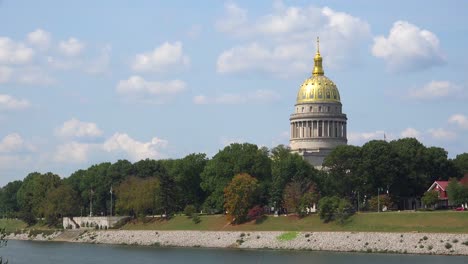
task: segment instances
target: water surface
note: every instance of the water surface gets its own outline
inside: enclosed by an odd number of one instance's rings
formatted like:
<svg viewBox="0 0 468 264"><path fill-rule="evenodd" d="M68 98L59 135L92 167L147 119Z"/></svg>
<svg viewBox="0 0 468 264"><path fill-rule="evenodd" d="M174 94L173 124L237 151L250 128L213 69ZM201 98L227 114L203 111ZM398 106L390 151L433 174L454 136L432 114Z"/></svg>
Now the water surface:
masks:
<svg viewBox="0 0 468 264"><path fill-rule="evenodd" d="M403 264L407 263L416 264L449 264L468 263L468 257L454 256L409 255L399 254L376 254L297 251L249 250L219 249L185 248L162 248L107 245L49 242L15 241L10 240L7 247L0 249L0 254L9 260L9 264L27 263L42 264L56 263L85 264L97 263L101 264L138 263L161 263L180 264L184 263L203 264L221 263L232 264L266 263L271 264L300 264L304 263L325 264L350 263L355 264L381 264L394 263Z"/></svg>

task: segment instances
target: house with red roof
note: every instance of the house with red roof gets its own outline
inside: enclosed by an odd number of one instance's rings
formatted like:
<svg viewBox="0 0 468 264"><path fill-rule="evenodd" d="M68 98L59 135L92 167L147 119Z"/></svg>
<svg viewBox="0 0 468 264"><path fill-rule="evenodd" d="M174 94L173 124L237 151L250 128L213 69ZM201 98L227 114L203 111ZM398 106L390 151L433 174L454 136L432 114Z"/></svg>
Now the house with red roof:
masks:
<svg viewBox="0 0 468 264"><path fill-rule="evenodd" d="M435 191L438 193L439 199L438 203L434 206L437 208L445 208L449 206L449 202L447 192L447 188L449 181L435 181L429 188L427 191L427 192L431 191Z"/></svg>

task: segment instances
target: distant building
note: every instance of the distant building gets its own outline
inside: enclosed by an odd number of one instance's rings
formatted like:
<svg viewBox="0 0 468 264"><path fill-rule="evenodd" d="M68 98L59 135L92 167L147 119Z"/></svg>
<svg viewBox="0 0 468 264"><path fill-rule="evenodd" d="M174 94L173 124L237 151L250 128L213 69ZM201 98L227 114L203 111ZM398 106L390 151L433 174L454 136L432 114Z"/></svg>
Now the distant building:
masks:
<svg viewBox="0 0 468 264"><path fill-rule="evenodd" d="M339 92L337 87L334 82L325 76L322 64L322 59L319 49L319 41L317 37L317 51L314 60L314 66L312 76L305 80L298 91L294 112L290 117L291 132L290 139L290 143L291 151L299 154L307 161L315 167L321 167L326 156L337 146L347 144L347 117L342 111L342 106Z"/></svg>
<svg viewBox="0 0 468 264"><path fill-rule="evenodd" d="M446 190L449 182L447 181L435 181L429 188L426 192L435 191L438 193L439 200L436 205L435 203L435 208L445 208L449 206L449 202L447 192Z"/></svg>

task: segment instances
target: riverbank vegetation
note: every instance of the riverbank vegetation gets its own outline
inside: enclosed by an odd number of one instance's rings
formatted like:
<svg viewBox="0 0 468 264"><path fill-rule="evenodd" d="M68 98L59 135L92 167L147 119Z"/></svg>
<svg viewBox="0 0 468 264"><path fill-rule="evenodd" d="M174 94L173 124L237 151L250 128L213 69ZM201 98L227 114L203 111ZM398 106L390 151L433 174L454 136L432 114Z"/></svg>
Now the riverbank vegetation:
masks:
<svg viewBox="0 0 468 264"><path fill-rule="evenodd" d="M263 221L262 214L293 213L303 217L321 199L340 199L337 205L325 219L329 221L337 218L337 214L359 210L380 210L383 206L395 210L411 209L407 200L420 199L434 180L460 179L468 170L468 153L460 154L454 159L449 159L444 148L426 147L412 137L392 141L372 140L361 147L348 145L337 147L324 161L325 169L320 171L312 167L298 155L291 153L287 147L281 145L272 149L261 148L253 144L230 144L210 158L203 154L192 154L180 159L156 160L147 159L132 163L126 160L120 160L114 163L106 162L94 165L86 169L80 169L64 179L53 173L30 173L21 181L10 182L0 189L0 216L12 218L19 217L29 225L34 225L38 219L44 219L49 226L59 226L61 217L84 215L107 215L111 214L129 215L142 220L148 215L157 215L167 218L184 211L187 206L192 206L201 214L228 213L229 218L237 225L249 220ZM467 188L456 187L457 202L468 202ZM204 226L210 217L204 216L197 221L190 222L200 227ZM248 199L243 200L235 193L248 193ZM265 223L279 221L270 217L266 217ZM360 214L351 218L351 222L360 220ZM232 181L243 174L241 182Z"/></svg>

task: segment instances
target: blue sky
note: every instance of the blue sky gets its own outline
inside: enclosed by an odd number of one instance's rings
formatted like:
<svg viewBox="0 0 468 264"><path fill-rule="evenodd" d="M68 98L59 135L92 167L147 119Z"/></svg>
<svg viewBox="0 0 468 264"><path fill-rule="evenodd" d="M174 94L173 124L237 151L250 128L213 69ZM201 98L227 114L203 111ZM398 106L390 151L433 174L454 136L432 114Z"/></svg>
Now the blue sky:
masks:
<svg viewBox="0 0 468 264"><path fill-rule="evenodd" d="M303 1L117 1L40 1L2 0L0 4L0 186L14 179L23 179L30 171L53 172L65 177L75 170L100 162L127 159L134 161L144 158L179 158L193 152L203 152L212 155L229 143L245 141L268 147L289 143L289 119L300 84L310 75L315 49L315 37L320 35L326 75L334 81L340 90L344 111L348 116L348 139L350 144L360 145L369 140L386 138L416 137L426 145L444 147L451 158L468 150L468 51L468 33L467 2L457 1Z"/></svg>

